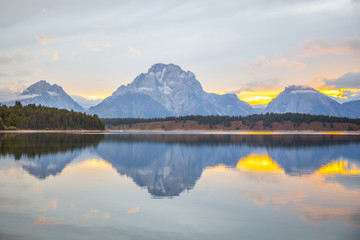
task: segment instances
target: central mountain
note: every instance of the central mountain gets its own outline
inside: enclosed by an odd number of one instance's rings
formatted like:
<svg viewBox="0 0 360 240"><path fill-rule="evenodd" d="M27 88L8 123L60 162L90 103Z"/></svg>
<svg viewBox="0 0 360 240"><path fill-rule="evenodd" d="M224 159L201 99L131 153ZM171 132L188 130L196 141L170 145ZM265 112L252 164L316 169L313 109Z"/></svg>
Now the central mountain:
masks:
<svg viewBox="0 0 360 240"><path fill-rule="evenodd" d="M132 117L147 118L190 115L247 115L255 113L252 107L247 103L239 100L235 94L227 94L221 95L205 92L193 73L189 71L185 72L179 66L172 64L155 64L149 69L147 73L143 73L136 77L132 83L119 87L112 95L96 106L89 109L89 112L97 114L101 117L108 118L113 118L117 117L122 118Z"/></svg>

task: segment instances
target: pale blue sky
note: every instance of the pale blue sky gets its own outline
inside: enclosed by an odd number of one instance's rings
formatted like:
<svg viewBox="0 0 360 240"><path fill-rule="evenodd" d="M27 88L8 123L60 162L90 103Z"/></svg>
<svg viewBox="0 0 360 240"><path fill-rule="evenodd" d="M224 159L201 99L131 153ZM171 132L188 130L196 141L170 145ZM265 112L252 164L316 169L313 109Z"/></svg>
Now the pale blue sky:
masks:
<svg viewBox="0 0 360 240"><path fill-rule="evenodd" d="M70 94L85 96L108 96L121 85L129 83L140 73L145 72L155 63L173 63L193 72L206 91L219 92L246 90L277 90L291 84L306 84L317 88L324 87L325 79L335 79L347 73L360 71L360 2L352 0L298 0L288 1L282 0L270 1L264 0L210 1L90 1L40 1L0 0L0 88L21 89L41 79L60 85ZM353 88L360 88L360 80L354 83Z"/></svg>

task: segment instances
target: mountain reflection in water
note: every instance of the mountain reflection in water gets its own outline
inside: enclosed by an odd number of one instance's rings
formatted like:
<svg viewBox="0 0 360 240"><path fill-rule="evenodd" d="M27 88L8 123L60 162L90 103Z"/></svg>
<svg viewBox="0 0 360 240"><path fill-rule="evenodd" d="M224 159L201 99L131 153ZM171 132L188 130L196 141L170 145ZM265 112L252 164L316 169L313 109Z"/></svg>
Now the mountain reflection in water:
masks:
<svg viewBox="0 0 360 240"><path fill-rule="evenodd" d="M217 166L224 166L246 172L266 172L274 174L279 173L297 176L308 174L348 174L355 175L359 174L360 158L360 136L354 135L219 135L185 134L57 134L53 133L45 134L0 134L0 156L12 156L18 161L22 168L30 174L40 179L44 179L51 175L56 175L62 172L64 168L86 150L89 154L97 156L110 164L120 174L130 177L138 186L147 188L150 194L156 197L165 197L178 196L182 191L192 189L206 168Z"/></svg>
<svg viewBox="0 0 360 240"><path fill-rule="evenodd" d="M276 135L166 134L58 134L54 133L24 134L0 134L0 239L85 239L191 239L195 240L238 239L358 239L360 233L360 136L339 134Z"/></svg>

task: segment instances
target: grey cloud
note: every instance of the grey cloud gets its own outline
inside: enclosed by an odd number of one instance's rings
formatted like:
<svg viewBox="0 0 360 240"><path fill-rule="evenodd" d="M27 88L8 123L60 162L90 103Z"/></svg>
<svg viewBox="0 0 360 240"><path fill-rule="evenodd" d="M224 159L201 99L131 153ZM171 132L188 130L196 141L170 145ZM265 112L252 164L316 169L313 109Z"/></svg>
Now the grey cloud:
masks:
<svg viewBox="0 0 360 240"><path fill-rule="evenodd" d="M301 46L300 51L298 55L300 57L313 57L332 54L333 55L346 55L353 54L357 53L360 49L360 36L354 36L354 37L342 39L341 41L335 42L329 42L321 38L317 38L309 39L302 43Z"/></svg>
<svg viewBox="0 0 360 240"><path fill-rule="evenodd" d="M329 87L338 88L356 88L360 89L360 72L350 72L336 79L326 79L324 80L325 86Z"/></svg>
<svg viewBox="0 0 360 240"><path fill-rule="evenodd" d="M19 53L15 53L17 54L10 55L0 54L0 65L3 65L12 63L16 63L23 62L29 59L30 58L26 55Z"/></svg>
<svg viewBox="0 0 360 240"><path fill-rule="evenodd" d="M261 89L268 89L281 88L285 85L284 84L280 79L276 78L267 78L269 79L258 80L260 79L255 79L252 81L245 84L244 85L240 90L247 91L251 91Z"/></svg>

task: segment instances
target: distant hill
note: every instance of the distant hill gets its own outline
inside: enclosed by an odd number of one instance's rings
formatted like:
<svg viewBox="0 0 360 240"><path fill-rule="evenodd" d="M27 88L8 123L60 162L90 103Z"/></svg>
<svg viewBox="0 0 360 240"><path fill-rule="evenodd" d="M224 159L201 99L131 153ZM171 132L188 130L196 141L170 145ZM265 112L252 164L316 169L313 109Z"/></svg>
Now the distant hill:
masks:
<svg viewBox="0 0 360 240"><path fill-rule="evenodd" d="M255 112L249 104L240 100L235 94L230 94L220 95L205 92L193 73L189 71L185 72L179 66L172 64L155 64L149 69L147 73L143 73L136 77L132 83L119 87L113 94L98 105L90 108L89 113L95 113L102 117L110 118L121 117L138 117L145 118L189 115L245 115L254 114Z"/></svg>
<svg viewBox="0 0 360 240"><path fill-rule="evenodd" d="M76 95L71 95L71 98L77 103L84 109L86 110L93 106L95 106L102 102L102 99L88 99L84 97Z"/></svg>
<svg viewBox="0 0 360 240"><path fill-rule="evenodd" d="M342 117L356 118L360 117L360 114L353 111L337 102L326 95L318 91L313 88L306 86L298 86L294 85L288 87L269 103L264 112L273 113L302 113L316 115L322 115Z"/></svg>
<svg viewBox="0 0 360 240"><path fill-rule="evenodd" d="M356 101L351 101L343 103L342 105L349 109L350 110L360 114L360 100L354 100Z"/></svg>
<svg viewBox="0 0 360 240"><path fill-rule="evenodd" d="M3 104L10 106L14 105L16 100L22 103L22 105L34 104L39 105L58 108L58 109L62 109L73 110L77 112L84 112L84 109L76 102L59 86L55 84L52 85L43 80L42 80L30 86L21 93L15 100L3 102Z"/></svg>

